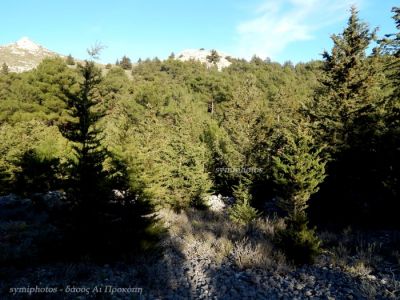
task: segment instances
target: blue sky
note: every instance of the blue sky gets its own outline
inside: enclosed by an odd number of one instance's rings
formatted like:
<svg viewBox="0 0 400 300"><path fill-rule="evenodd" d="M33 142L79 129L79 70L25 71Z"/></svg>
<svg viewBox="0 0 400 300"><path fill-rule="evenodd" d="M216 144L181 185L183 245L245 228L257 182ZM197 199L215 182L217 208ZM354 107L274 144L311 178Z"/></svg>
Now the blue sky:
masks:
<svg viewBox="0 0 400 300"><path fill-rule="evenodd" d="M250 58L254 53L263 58L268 57L275 61L283 62L290 59L295 63L319 58L323 50L331 48L330 34L341 32L346 25L349 7L355 3L360 11L360 17L372 27L380 26L380 35L396 31L390 9L399 5L398 1L392 0L206 0L199 1L179 0L158 1L116 0L112 1L76 0L63 1L47 0L2 0L0 4L1 17L0 22L1 33L0 44L7 44L26 36L49 49L64 54L71 53L74 57L87 58L86 49L97 41L107 46L101 54L101 62L113 62L125 54L135 61L139 58L156 57L165 58L172 52L178 53L184 49L197 48L216 49L238 57Z"/></svg>

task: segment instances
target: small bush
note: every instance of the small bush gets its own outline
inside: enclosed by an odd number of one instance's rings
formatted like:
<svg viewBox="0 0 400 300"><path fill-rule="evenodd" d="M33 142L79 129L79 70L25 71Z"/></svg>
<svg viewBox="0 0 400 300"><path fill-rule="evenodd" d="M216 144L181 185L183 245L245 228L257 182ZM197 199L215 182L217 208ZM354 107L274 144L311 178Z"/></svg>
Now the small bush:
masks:
<svg viewBox="0 0 400 300"><path fill-rule="evenodd" d="M234 189L234 196L237 202L228 210L230 218L233 222L243 225L247 225L259 218L261 214L256 210L258 209L253 208L250 204L252 198L248 190L242 182L236 187Z"/></svg>
<svg viewBox="0 0 400 300"><path fill-rule="evenodd" d="M294 217L289 222L286 228L277 232L276 239L278 244L285 253L289 260L292 260L293 263L297 265L313 263L317 255L321 254L321 250L320 246L321 242L315 233L315 229L308 229L307 224L306 215L302 214Z"/></svg>
<svg viewBox="0 0 400 300"><path fill-rule="evenodd" d="M233 245L231 241L228 239L224 237L220 237L222 238L217 239L215 245L216 252L215 253L215 260L218 262L216 263L221 263L225 258L229 256L233 249Z"/></svg>
<svg viewBox="0 0 400 300"><path fill-rule="evenodd" d="M241 203L236 203L234 206L229 209L229 215L232 221L239 224L243 225L247 225L254 221L255 220L260 216L260 213L254 208L249 205L248 202L239 202Z"/></svg>
<svg viewBox="0 0 400 300"><path fill-rule="evenodd" d="M232 255L235 263L240 269L259 268L267 268L273 266L272 259L272 249L270 245L266 244L252 244L247 237L239 241L235 242L234 247L232 251Z"/></svg>

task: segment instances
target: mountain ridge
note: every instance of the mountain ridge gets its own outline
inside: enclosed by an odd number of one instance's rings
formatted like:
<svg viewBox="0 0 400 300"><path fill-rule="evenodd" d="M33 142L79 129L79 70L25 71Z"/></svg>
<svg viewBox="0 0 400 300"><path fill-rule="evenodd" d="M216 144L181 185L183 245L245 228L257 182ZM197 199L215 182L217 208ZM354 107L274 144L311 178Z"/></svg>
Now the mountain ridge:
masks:
<svg viewBox="0 0 400 300"><path fill-rule="evenodd" d="M48 57L54 57L58 56L65 57L44 47L34 42L27 37L23 37L15 42L10 44L4 45L0 45L0 64L6 63L10 71L18 73L28 71L34 68L44 59Z"/></svg>
<svg viewBox="0 0 400 300"><path fill-rule="evenodd" d="M65 58L65 56L50 50L36 43L27 37L22 37L16 42L4 45L0 45L0 64L5 63L8 67L10 72L16 72L18 73L28 71L38 66L43 59L50 57L61 57ZM195 60L205 64L208 68L214 66L221 70L231 64L230 60L231 56L223 52L201 48L202 49L186 49L180 52L176 55L175 59L182 61L186 61ZM214 63L210 61L209 57L213 51L216 51L219 57Z"/></svg>

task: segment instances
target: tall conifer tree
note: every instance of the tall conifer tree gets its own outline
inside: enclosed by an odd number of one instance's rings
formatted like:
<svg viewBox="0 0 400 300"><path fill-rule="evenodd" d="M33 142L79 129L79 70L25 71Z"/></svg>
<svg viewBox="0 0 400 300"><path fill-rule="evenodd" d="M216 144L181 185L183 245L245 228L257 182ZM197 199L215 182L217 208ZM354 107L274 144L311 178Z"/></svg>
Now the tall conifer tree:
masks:
<svg viewBox="0 0 400 300"><path fill-rule="evenodd" d="M139 250L144 240L150 237L146 232L154 223L155 217L144 217L154 212L153 208L139 183L134 189L130 183L130 177L134 176L128 169L123 161L116 159L102 144L101 131L98 126L98 121L105 115L100 105L102 100L99 90L99 85L102 80L101 70L95 66L94 61L85 61L84 65L78 65L78 70L81 76L78 92L74 93L64 90L71 119L61 127L61 132L73 145L74 154L70 174L71 182L67 195L71 204L72 218L71 245L77 254L106 255L133 250ZM97 56L99 49L94 49L88 52L93 58ZM105 169L106 161L110 166ZM151 236L150 242L156 236Z"/></svg>
<svg viewBox="0 0 400 300"><path fill-rule="evenodd" d="M370 44L375 38L375 30L371 32L366 24L360 21L358 17L358 12L354 6L351 9L351 15L348 21L348 24L342 34L331 36L334 44L330 54L326 50L323 54L324 64L324 69L321 89L316 96L316 100L313 104L312 114L314 115L317 127L322 138L328 144L330 152L336 152L346 147L357 118L364 116L374 110L379 101L377 94L379 79L377 64L377 60L375 56L367 57L366 51Z"/></svg>

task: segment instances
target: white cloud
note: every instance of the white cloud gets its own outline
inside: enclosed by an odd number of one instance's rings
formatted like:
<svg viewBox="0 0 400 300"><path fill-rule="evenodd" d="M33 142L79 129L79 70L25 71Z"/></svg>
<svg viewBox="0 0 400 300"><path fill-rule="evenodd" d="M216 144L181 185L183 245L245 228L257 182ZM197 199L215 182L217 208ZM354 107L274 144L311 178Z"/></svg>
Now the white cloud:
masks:
<svg viewBox="0 0 400 300"><path fill-rule="evenodd" d="M262 58L269 57L273 58L281 52L291 43L298 41L304 41L314 39L317 30L336 22L340 21L347 17L349 8L353 4L360 6L362 0L337 0L333 1L329 0L265 0L255 11L255 18L240 23L237 27L238 43L236 51L238 56L249 58L254 54Z"/></svg>

